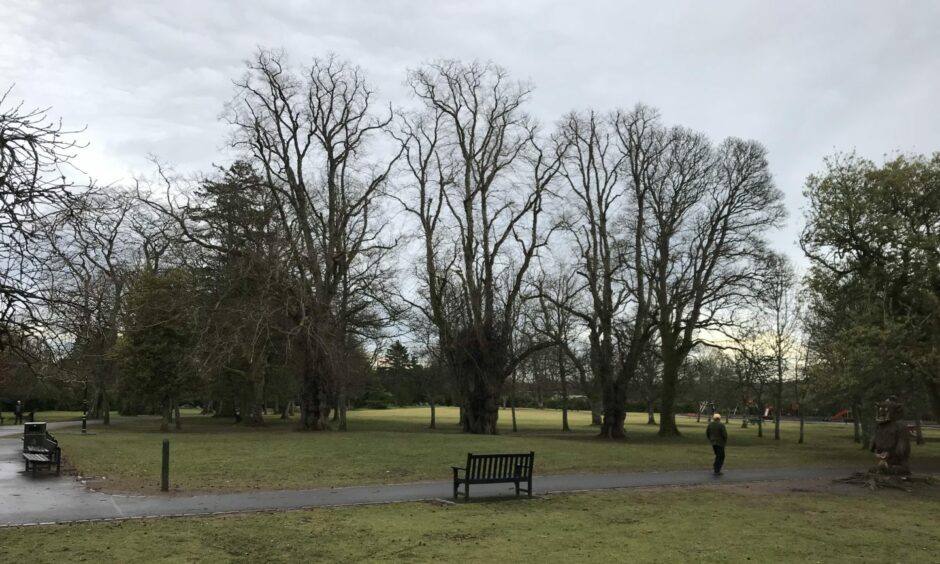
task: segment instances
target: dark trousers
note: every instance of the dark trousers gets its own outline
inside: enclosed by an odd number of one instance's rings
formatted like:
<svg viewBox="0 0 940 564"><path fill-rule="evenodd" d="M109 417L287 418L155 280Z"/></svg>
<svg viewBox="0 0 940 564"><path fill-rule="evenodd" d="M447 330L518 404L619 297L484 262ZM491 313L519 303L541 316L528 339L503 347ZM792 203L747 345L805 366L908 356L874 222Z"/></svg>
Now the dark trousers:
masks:
<svg viewBox="0 0 940 564"><path fill-rule="evenodd" d="M715 454L715 458L713 467L716 474L720 472L724 462L725 458L725 446L717 444L713 444L713 450Z"/></svg>
<svg viewBox="0 0 940 564"><path fill-rule="evenodd" d="M15 423L13 424L22 424L23 422L23 417L22 413L15 413Z"/></svg>

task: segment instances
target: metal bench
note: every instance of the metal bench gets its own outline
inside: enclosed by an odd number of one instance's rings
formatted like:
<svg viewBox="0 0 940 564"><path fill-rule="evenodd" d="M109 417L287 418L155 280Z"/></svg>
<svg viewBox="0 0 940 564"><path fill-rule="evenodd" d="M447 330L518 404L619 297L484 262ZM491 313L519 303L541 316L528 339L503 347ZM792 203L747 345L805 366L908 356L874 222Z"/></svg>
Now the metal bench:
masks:
<svg viewBox="0 0 940 564"><path fill-rule="evenodd" d="M534 452L522 454L478 454L468 453L466 467L453 467L453 491L454 499L458 499L460 484L464 484L463 497L469 502L469 485L477 484L514 483L517 497L524 490L532 498L532 475L534 459ZM527 488L519 487L525 481ZM463 470L463 476L459 475Z"/></svg>

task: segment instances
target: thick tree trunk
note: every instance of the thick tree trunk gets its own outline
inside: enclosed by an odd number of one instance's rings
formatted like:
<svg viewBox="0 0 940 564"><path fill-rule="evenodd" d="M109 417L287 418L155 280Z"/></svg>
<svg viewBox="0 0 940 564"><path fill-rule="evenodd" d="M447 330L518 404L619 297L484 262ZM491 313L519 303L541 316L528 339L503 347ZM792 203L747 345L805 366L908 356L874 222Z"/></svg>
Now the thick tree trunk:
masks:
<svg viewBox="0 0 940 564"><path fill-rule="evenodd" d="M464 406L463 421L463 431L474 434L498 434L497 423L498 419L499 393L490 386L479 385L468 391Z"/></svg>
<svg viewBox="0 0 940 564"><path fill-rule="evenodd" d="M604 438L613 439L622 439L626 438L625 428L626 406L626 386L618 379L613 379L604 389L603 397L604 399L604 407L603 420L599 436Z"/></svg>
<svg viewBox="0 0 940 564"><path fill-rule="evenodd" d="M315 431L324 430L328 428L326 420L326 395L323 386L325 380L323 372L328 362L326 356L321 349L321 345L314 341L314 336L303 339L303 369L302 376L300 429Z"/></svg>
<svg viewBox="0 0 940 564"><path fill-rule="evenodd" d="M289 412L290 408L289 403L291 402L285 402L280 405L280 419L285 420L289 418Z"/></svg>
<svg viewBox="0 0 940 564"><path fill-rule="evenodd" d="M599 398L594 398L590 398L591 410L591 426L602 426L603 420L603 401Z"/></svg>
<svg viewBox="0 0 940 564"><path fill-rule="evenodd" d="M680 436L675 419L675 403L677 388L678 375L682 360L675 352L663 350L663 364L662 381L663 385L661 397L660 427L658 434L662 436Z"/></svg>
<svg viewBox="0 0 940 564"><path fill-rule="evenodd" d="M655 419L654 402L652 399L647 399L647 410L648 418L647 425L656 425L657 423Z"/></svg>
<svg viewBox="0 0 940 564"><path fill-rule="evenodd" d="M436 429L436 406L433 398L429 398L429 402L431 413L429 429Z"/></svg>
<svg viewBox="0 0 940 564"><path fill-rule="evenodd" d="M173 403L174 419L176 431L181 429L181 420L180 415L179 404L178 400L174 399Z"/></svg>

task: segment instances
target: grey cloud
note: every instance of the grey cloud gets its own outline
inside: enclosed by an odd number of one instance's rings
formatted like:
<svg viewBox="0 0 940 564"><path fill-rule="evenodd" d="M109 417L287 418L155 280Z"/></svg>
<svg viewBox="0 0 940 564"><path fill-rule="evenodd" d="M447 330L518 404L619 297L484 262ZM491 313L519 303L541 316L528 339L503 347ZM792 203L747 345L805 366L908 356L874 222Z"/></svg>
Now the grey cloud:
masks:
<svg viewBox="0 0 940 564"><path fill-rule="evenodd" d="M259 45L284 48L296 64L331 50L364 67L384 100L406 102L407 90L403 84L406 69L439 57L492 59L536 86L531 110L548 126L569 109L626 107L640 101L659 107L665 120L705 131L716 140L729 135L759 139L767 146L777 182L786 194L792 217L790 228L780 235L781 246L792 251L798 229L803 179L820 167L822 158L837 149L855 150L874 159L895 150L930 152L940 149L940 114L935 110L940 83L940 44L935 37L940 25L940 4L925 2L719 2L683 1L664 4L615 2L509 1L222 1L13 0L0 4L0 36L5 37L0 62L0 85L17 82L16 95L35 105L49 105L70 124L88 124L90 174L108 179L125 178L146 167L145 155L155 152L181 170L204 170L219 159L227 128L217 119L232 92L231 81L243 72L243 62Z"/></svg>

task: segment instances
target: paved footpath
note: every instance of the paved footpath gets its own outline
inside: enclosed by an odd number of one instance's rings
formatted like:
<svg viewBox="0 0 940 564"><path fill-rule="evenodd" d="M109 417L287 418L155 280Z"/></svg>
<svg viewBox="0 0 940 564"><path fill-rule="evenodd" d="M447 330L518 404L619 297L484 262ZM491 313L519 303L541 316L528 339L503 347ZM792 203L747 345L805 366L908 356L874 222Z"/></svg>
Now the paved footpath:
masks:
<svg viewBox="0 0 940 564"><path fill-rule="evenodd" d="M42 524L149 518L167 516L187 516L418 501L452 500L452 480L402 484L185 496L179 494L142 496L104 494L87 489L76 478L39 471L36 475L26 474L20 457L21 443L17 436L2 435L0 439L0 527ZM836 478L850 474L853 469L819 469L797 468L749 470L728 469L723 476L714 477L707 467L708 460L704 460L706 469L686 471L609 473L535 476L534 494L644 487L720 484L797 479ZM471 496L475 499L514 496L514 486L498 484L472 487ZM442 468L442 474L450 471Z"/></svg>

